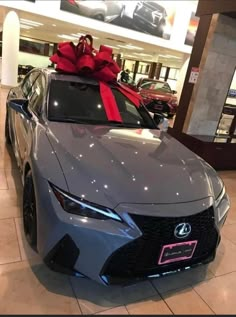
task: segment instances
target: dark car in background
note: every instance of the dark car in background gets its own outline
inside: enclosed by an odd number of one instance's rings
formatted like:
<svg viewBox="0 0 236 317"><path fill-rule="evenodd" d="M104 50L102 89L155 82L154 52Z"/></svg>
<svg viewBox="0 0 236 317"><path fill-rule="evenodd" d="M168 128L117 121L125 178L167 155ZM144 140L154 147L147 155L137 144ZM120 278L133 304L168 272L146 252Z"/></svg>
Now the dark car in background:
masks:
<svg viewBox="0 0 236 317"><path fill-rule="evenodd" d="M139 1L137 4L133 14L133 23L138 26L142 29L150 33L159 37L163 37L164 33L164 29L166 25L167 12L166 12L165 8L161 6L161 5L154 1Z"/></svg>

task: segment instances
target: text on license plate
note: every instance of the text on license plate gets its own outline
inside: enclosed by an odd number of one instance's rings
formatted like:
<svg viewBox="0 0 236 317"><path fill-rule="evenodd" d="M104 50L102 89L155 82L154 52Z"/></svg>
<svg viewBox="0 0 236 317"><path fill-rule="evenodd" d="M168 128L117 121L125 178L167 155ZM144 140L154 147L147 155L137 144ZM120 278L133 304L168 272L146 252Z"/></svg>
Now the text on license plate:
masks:
<svg viewBox="0 0 236 317"><path fill-rule="evenodd" d="M194 240L195 241L190 241L172 244L167 245L163 246L158 262L158 265L166 264L170 263L184 260L191 259L193 255L197 245L198 241Z"/></svg>

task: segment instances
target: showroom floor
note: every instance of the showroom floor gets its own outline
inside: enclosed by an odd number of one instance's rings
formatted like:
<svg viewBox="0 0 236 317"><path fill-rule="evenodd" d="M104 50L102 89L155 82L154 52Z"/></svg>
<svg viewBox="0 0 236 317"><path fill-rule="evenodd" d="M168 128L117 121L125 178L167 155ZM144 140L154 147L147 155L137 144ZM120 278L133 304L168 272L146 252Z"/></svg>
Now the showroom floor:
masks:
<svg viewBox="0 0 236 317"><path fill-rule="evenodd" d="M4 123L6 90L0 89L1 106L0 111L0 286L0 314L94 314L98 313L105 314L236 314L236 194L235 190L236 184L236 172L220 172L231 198L232 207L223 231L223 237L215 261L207 267L199 267L193 270L159 279L141 282L127 287L105 287L89 280L70 277L50 271L27 245L22 232L21 204L22 188L19 174L13 156L5 146L4 141Z"/></svg>

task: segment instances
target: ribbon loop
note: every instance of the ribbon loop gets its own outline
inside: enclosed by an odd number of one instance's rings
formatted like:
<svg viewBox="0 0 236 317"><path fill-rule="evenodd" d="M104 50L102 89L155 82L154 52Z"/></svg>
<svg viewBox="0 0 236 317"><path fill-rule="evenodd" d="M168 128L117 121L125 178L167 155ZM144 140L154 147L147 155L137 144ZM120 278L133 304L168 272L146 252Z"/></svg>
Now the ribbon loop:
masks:
<svg viewBox="0 0 236 317"><path fill-rule="evenodd" d="M99 51L95 50L93 47L93 37L88 34L84 36L81 36L77 45L72 42L59 43L56 54L50 57L51 61L56 64L56 71L73 74L76 74L89 77L100 81L100 91L108 120L122 122L122 121L116 101L111 89L106 83L112 82L122 94L123 94L138 108L142 98L136 93L124 86L117 83L117 76L120 71L120 68L116 62L112 59L112 49L104 45L101 45Z"/></svg>

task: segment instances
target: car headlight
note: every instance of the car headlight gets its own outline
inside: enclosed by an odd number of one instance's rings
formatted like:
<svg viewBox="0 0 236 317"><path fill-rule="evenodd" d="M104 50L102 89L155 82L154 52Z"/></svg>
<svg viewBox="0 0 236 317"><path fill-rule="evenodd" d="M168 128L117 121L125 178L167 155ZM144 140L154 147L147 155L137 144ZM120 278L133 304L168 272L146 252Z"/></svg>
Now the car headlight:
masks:
<svg viewBox="0 0 236 317"><path fill-rule="evenodd" d="M123 222L123 221L117 213L111 209L94 203L89 202L81 198L76 197L60 189L56 186L50 183L49 183L57 199L61 206L66 212L84 217L93 218L97 219L102 220L112 219L118 221Z"/></svg>
<svg viewBox="0 0 236 317"><path fill-rule="evenodd" d="M224 184L221 192L217 198L216 197L215 204L218 216L218 221L220 222L226 214L228 211L230 207L230 203L228 195L227 196L225 189L225 187Z"/></svg>

